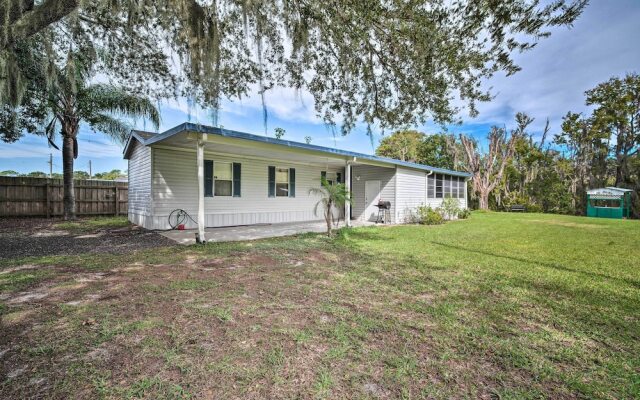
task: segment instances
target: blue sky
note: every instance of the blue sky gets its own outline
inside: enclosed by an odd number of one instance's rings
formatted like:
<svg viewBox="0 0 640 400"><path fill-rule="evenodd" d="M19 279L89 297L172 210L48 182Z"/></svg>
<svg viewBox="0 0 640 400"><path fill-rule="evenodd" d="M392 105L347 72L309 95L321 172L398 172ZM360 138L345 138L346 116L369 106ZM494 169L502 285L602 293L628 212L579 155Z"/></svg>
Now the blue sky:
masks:
<svg viewBox="0 0 640 400"><path fill-rule="evenodd" d="M572 29L557 29L550 38L543 41L532 51L517 56L516 60L523 70L512 77L496 76L486 84L495 96L493 101L479 105L480 116L472 119L465 113L461 114L464 123L460 126L449 127L449 132L470 134L482 138L491 125L512 127L515 112L522 111L537 119L532 126L532 132L540 132L547 117L551 120L551 133L558 132L561 118L569 111L579 112L588 110L584 103L584 91L616 75L620 76L630 72L640 72L640 52L637 45L640 40L640 0L593 0ZM286 129L285 139L303 141L305 136L311 136L313 144L368 153L373 152L370 139L362 126L345 137L335 137L315 116L313 100L308 93L300 93L287 89L277 89L267 94L268 120L268 131L271 136L275 127ZM61 152L48 148L44 138L26 135L19 142L11 144L0 143L0 170L15 170L19 172L48 171L48 159L51 152L54 157L54 172L62 172ZM127 170L127 163L122 158L122 147L83 126L79 138L79 155L75 169L88 171L88 164L91 159L94 173L115 169ZM255 94L242 101L224 103L218 121L223 127L257 134L264 134L261 101ZM161 108L162 118L161 131L187 121L212 124L208 111L190 109L185 101L164 103ZM432 124L414 127L428 133L438 132L440 128ZM380 134L376 132L375 141L380 139ZM137 128L146 128L141 122Z"/></svg>

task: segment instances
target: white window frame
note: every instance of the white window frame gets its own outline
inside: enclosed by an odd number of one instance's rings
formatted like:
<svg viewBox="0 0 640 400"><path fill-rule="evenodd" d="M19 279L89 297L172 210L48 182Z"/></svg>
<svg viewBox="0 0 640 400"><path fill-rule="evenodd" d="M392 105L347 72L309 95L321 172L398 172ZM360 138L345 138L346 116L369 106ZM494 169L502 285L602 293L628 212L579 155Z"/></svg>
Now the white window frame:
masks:
<svg viewBox="0 0 640 400"><path fill-rule="evenodd" d="M276 166L275 169L275 198L282 197L289 197L290 191L290 167L282 167ZM279 170L286 170L287 172L287 179L286 184L287 186L286 195L279 195L278 186L279 183L282 184L286 182L279 182L278 179L278 174Z"/></svg>
<svg viewBox="0 0 640 400"><path fill-rule="evenodd" d="M230 161L217 161L213 160L213 197L233 197L234 189L234 185L233 166L234 162ZM229 181L226 179L218 179L216 175L216 166L219 164L228 164L230 169L231 175L231 179L229 180L231 183L231 190L229 195L220 195L216 193L216 181L220 180L221 181Z"/></svg>

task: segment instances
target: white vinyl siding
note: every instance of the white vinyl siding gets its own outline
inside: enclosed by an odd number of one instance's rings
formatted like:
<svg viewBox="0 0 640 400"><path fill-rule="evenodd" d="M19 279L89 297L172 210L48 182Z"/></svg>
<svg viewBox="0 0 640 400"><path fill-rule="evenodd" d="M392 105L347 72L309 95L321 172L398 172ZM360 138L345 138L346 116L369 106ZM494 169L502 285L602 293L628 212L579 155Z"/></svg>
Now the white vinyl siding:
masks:
<svg viewBox="0 0 640 400"><path fill-rule="evenodd" d="M404 222L410 222L414 219L412 217L418 207L425 203L426 179L426 174L424 171L401 168L397 168L397 184L398 214L397 221L401 223Z"/></svg>
<svg viewBox="0 0 640 400"><path fill-rule="evenodd" d="M140 144L137 140L133 139L134 141L128 162L128 216L130 221L136 224L144 226L146 223L145 219L151 215L151 148Z"/></svg>
<svg viewBox="0 0 640 400"><path fill-rule="evenodd" d="M217 155L205 151L205 158L216 162L234 162L242 164L242 175L241 179L242 197L205 197L205 217L206 227L227 226L319 220L323 218L322 214L315 215L313 210L318 198L308 194L310 187L320 187L321 170L326 170L326 167L288 162L283 160L256 159L230 155ZM197 214L197 185L196 156L194 152L156 148L153 152L154 165L153 182L153 220L152 227L156 229L168 228L167 219L173 209L182 208L195 218ZM268 167L273 165L284 168L296 168L296 197L268 197ZM192 222L186 226L192 228L196 226ZM343 170L329 169L334 172Z"/></svg>
<svg viewBox="0 0 640 400"><path fill-rule="evenodd" d="M392 219L395 214L396 205L395 202L395 168L387 168L375 166L363 165L352 166L351 182L352 201L352 218L359 220L365 218L365 211L366 207L365 200L365 182L368 180L380 180L380 197L382 201L391 201L391 211Z"/></svg>

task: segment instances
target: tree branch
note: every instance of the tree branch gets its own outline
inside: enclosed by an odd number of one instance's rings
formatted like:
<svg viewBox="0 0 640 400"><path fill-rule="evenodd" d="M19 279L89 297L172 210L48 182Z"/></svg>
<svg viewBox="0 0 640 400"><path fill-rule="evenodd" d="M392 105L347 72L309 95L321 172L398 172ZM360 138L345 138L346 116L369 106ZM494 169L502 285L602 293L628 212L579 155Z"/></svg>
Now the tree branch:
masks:
<svg viewBox="0 0 640 400"><path fill-rule="evenodd" d="M65 17L78 7L78 0L46 0L38 6L31 5L27 12L23 13L17 18L9 23L6 39L0 42L0 50L9 47L19 40L27 38L43 30L49 26Z"/></svg>

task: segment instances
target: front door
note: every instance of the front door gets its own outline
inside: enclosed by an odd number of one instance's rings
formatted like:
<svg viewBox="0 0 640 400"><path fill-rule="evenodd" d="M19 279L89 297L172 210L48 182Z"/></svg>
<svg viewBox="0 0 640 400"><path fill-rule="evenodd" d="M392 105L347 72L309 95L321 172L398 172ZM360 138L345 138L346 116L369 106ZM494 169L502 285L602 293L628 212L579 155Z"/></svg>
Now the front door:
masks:
<svg viewBox="0 0 640 400"><path fill-rule="evenodd" d="M364 219L370 221L375 221L377 217L378 213L378 209L376 206L380 199L380 180L370 180L365 182L365 210Z"/></svg>

